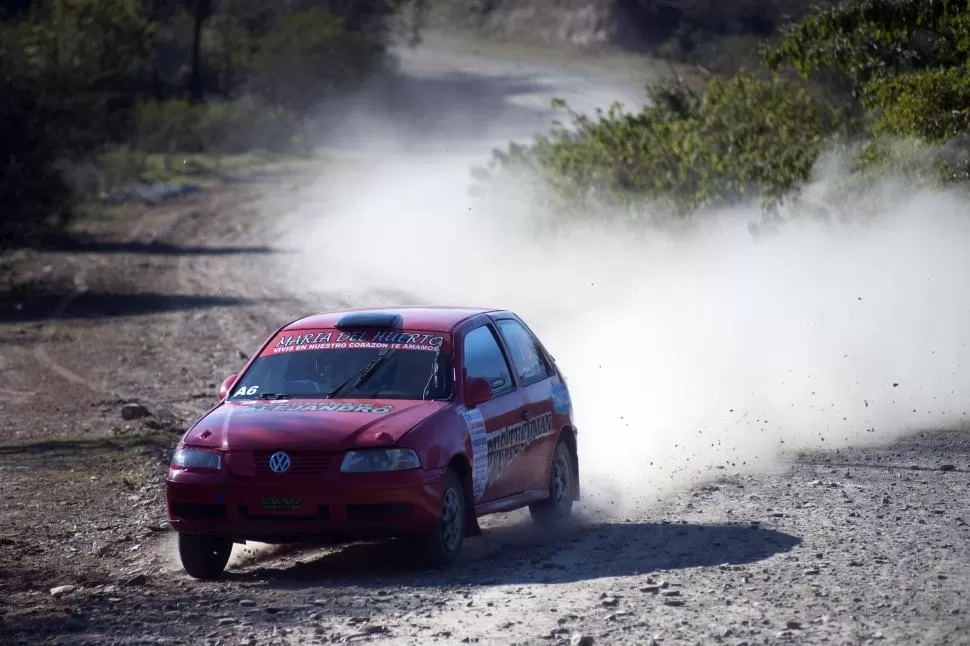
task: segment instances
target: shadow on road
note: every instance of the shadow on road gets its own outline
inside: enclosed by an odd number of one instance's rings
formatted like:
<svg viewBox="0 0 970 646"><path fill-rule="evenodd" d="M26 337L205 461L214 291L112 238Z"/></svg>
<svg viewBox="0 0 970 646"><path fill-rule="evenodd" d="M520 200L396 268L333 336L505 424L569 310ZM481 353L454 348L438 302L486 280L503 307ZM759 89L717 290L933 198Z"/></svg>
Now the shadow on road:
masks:
<svg viewBox="0 0 970 646"><path fill-rule="evenodd" d="M173 422L158 424L164 428L149 429L127 436L18 444L0 445L0 467L9 471L28 471L35 474L58 472L86 473L98 471L100 465L109 464L116 470L120 460L129 460L133 463L144 463L146 454L157 455L170 452L174 447L180 435L180 428Z"/></svg>
<svg viewBox="0 0 970 646"><path fill-rule="evenodd" d="M248 246L219 246L215 247L205 246L183 245L153 241L148 242L130 241L107 241L90 238L64 238L48 241L35 247L38 251L46 251L76 253L114 253L151 254L173 256L186 256L190 255L213 256L252 254L267 254L278 253L278 251L266 245Z"/></svg>
<svg viewBox="0 0 970 646"><path fill-rule="evenodd" d="M614 525L578 526L554 537L527 524L487 530L484 536L467 540L462 564L452 569L430 570L416 556L415 544L405 540L354 544L321 556L306 554L296 564L283 566L259 565L226 573L226 579L260 584L272 588L306 588L322 585L344 584L365 587L382 587L392 584L411 586L461 585L466 586L575 582L610 577L642 575L657 571L728 564L739 565L756 562L792 549L802 541L798 537L755 525L639 523L626 523Z"/></svg>
<svg viewBox="0 0 970 646"><path fill-rule="evenodd" d="M250 299L219 295L185 295L148 292L134 293L101 292L93 291L73 295L68 292L50 291L19 290L0 294L0 323L40 322L56 316L57 320L72 319L88 319L143 315L217 307L240 306L253 303ZM65 311L57 311L69 297Z"/></svg>
<svg viewBox="0 0 970 646"><path fill-rule="evenodd" d="M60 242L57 246L51 245L40 249L46 251L64 251L72 253L132 253L155 254L166 256L231 256L243 254L270 254L279 252L271 247L264 245L259 245L248 247L201 247L193 245L179 245L166 242L110 242L102 240L76 240Z"/></svg>
<svg viewBox="0 0 970 646"><path fill-rule="evenodd" d="M26 444L6 445L0 445L0 456L11 455L43 455L44 460L54 459L58 457L78 458L80 452L91 451L106 451L123 452L138 447L169 449L173 443L170 438L157 433L147 433L136 435L119 437L35 442Z"/></svg>

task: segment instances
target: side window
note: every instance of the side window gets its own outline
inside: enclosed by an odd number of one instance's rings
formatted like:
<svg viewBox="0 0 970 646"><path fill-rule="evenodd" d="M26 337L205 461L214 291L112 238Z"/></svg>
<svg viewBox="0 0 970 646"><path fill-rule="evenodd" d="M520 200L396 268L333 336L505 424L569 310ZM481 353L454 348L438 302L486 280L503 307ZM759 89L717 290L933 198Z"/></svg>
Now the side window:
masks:
<svg viewBox="0 0 970 646"><path fill-rule="evenodd" d="M469 332L464 339L464 365L469 378L484 378L489 382L495 394L499 394L512 388L514 384L506 360L494 335L488 326L483 325Z"/></svg>
<svg viewBox="0 0 970 646"><path fill-rule="evenodd" d="M511 354L514 367L521 384L525 386L543 380L553 373L540 352L533 335L523 326L515 320L503 319L497 323L500 332Z"/></svg>

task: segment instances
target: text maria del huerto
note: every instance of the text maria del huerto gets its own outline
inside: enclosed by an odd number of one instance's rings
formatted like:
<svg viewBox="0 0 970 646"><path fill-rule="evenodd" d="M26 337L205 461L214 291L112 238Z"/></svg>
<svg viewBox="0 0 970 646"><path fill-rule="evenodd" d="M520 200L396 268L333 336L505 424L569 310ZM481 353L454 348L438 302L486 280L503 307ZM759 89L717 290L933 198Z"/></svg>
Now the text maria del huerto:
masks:
<svg viewBox="0 0 970 646"><path fill-rule="evenodd" d="M404 331L357 331L349 332L328 331L312 333L281 336L271 350L273 354L287 352L314 350L340 349L397 348L409 350L418 350L437 351L444 342L444 336Z"/></svg>

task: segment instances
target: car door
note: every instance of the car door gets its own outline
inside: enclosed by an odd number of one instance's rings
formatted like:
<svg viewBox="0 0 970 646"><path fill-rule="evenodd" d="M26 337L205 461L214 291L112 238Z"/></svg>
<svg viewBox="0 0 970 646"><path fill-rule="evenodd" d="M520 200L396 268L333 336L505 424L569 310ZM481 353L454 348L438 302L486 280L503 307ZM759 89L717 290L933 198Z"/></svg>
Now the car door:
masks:
<svg viewBox="0 0 970 646"><path fill-rule="evenodd" d="M467 379L482 378L489 382L493 390L493 398L464 413L466 421L472 434L473 452L473 486L476 503L491 502L515 493L514 480L510 478L506 467L512 456L507 446L511 430L521 424L525 401L522 391L518 389L507 358L492 326L487 323L469 330L463 337L462 366ZM485 456L476 449L475 429L483 425L485 434Z"/></svg>
<svg viewBox="0 0 970 646"><path fill-rule="evenodd" d="M518 433L519 447L509 469L510 488L515 488L519 491L541 491L547 488L547 474L551 460L558 428L555 419L553 403L553 378L557 374L546 358L533 334L522 322L512 317L496 319L496 325L512 363L514 373L524 396L523 432Z"/></svg>

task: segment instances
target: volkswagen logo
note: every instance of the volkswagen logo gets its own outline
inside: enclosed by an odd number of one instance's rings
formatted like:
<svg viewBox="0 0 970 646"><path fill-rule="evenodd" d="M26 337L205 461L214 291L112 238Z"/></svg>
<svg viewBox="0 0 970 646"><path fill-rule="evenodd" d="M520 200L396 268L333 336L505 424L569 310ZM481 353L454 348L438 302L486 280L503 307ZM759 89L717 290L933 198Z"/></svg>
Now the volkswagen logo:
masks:
<svg viewBox="0 0 970 646"><path fill-rule="evenodd" d="M269 466L270 470L276 473L283 473L289 470L291 463L291 458L285 451L279 451L272 454L269 459Z"/></svg>

